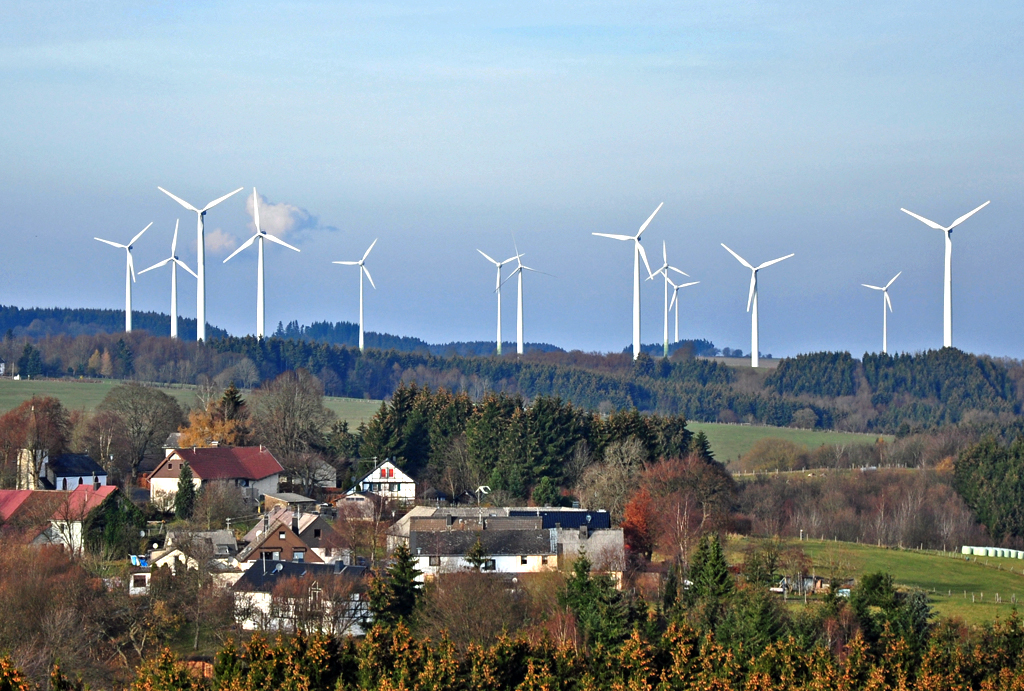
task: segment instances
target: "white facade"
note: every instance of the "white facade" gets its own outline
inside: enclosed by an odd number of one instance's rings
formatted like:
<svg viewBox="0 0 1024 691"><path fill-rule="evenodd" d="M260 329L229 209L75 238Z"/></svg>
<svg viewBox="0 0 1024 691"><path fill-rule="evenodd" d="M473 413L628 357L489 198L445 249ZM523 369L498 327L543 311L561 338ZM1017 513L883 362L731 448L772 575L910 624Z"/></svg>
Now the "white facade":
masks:
<svg viewBox="0 0 1024 691"><path fill-rule="evenodd" d="M410 503L416 500L416 482L390 461L384 461L362 478L349 490L348 494L359 492L370 492L394 501Z"/></svg>
<svg viewBox="0 0 1024 691"><path fill-rule="evenodd" d="M152 478L149 480L151 501L166 511L171 509L174 504L174 498L178 489L178 478ZM193 484L197 492L200 489L202 482L199 478L193 476Z"/></svg>
<svg viewBox="0 0 1024 691"><path fill-rule="evenodd" d="M532 555L511 555L487 556L488 562L481 568L481 572L496 573L509 573L516 574L537 573L557 570L557 556L551 555L530 554ZM429 556L424 555L416 557L416 567L421 573L416 580L423 581L427 578L432 578L442 573L449 573L461 570L467 570L475 568L461 555Z"/></svg>

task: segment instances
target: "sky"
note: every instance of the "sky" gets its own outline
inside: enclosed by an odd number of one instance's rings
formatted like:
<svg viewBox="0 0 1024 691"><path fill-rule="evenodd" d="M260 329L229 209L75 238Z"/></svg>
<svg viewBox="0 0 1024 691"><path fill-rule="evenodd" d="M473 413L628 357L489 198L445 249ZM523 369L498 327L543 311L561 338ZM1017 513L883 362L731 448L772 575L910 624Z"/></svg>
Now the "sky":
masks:
<svg viewBox="0 0 1024 691"><path fill-rule="evenodd" d="M902 206L945 225L987 200L992 203L953 232L953 344L971 352L1024 358L1024 294L1019 286L1024 243L1024 128L1024 4L1007 2L889 2L445 3L27 2L5 0L0 33L0 305L124 308L124 254L92 237L124 242L153 221L133 250L138 270L168 257L175 220L180 219L179 256L195 269L195 216L156 190L159 185L199 207L241 186L245 189L206 215L208 321L239 335L255 332L256 248L221 261L252 234L252 187L258 190L263 227L302 251L267 245L267 323L358 320L358 272L330 262L356 259L379 237L367 263L377 288L365 287L366 328L436 342L495 338L494 269L476 250L504 260L518 249L537 272L524 278L526 340L591 351L622 351L631 341L632 249L591 232L634 234L659 203L665 203L642 237L655 270L665 242L670 263L701 283L681 292L680 335L750 351L749 273L719 245L724 242L753 264L796 253L759 274L760 350L778 356L823 350L874 351L881 349L881 295L860 284L884 285L892 276L889 351L915 351L942 346L943 234L900 212ZM169 312L170 273L162 268L137 277L135 308ZM660 278L643 283L643 342L662 341L663 285ZM195 317L195 281L179 272L179 308ZM509 281L503 305L505 341L515 337L515 292Z"/></svg>

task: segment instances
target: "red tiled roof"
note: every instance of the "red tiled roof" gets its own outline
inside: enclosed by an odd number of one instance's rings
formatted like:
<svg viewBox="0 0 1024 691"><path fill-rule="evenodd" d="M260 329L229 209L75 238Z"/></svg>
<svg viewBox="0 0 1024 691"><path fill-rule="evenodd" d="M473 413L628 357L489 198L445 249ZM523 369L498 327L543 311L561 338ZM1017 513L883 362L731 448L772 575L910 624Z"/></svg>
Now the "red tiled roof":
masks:
<svg viewBox="0 0 1024 691"><path fill-rule="evenodd" d="M112 494L117 491L117 487L112 485L104 485L95 490L91 484L82 484L69 493L67 507L60 507L54 515L54 520L80 520L86 516Z"/></svg>
<svg viewBox="0 0 1024 691"><path fill-rule="evenodd" d="M32 490L0 490L0 523L4 523L11 518L32 494Z"/></svg>
<svg viewBox="0 0 1024 691"><path fill-rule="evenodd" d="M282 467L266 447L213 447L202 448L175 449L175 453L183 460L188 463L194 475L203 480L245 479L252 480L260 480L283 471Z"/></svg>

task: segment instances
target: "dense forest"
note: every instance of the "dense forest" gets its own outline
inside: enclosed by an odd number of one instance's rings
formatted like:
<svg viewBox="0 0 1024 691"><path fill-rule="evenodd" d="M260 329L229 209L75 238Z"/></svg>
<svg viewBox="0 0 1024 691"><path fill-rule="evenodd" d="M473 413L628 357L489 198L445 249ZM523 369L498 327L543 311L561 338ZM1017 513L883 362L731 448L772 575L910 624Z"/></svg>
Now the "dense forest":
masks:
<svg viewBox="0 0 1024 691"><path fill-rule="evenodd" d="M14 336L27 336L35 339L57 335L72 336L120 333L124 331L125 310L77 308L24 308L0 305L0 334L9 332ZM166 314L154 312L133 311L133 328L158 336L170 336L170 317ZM184 340L196 340L196 319L179 317L178 334ZM207 335L212 338L226 337L228 333L223 329L207 324Z"/></svg>

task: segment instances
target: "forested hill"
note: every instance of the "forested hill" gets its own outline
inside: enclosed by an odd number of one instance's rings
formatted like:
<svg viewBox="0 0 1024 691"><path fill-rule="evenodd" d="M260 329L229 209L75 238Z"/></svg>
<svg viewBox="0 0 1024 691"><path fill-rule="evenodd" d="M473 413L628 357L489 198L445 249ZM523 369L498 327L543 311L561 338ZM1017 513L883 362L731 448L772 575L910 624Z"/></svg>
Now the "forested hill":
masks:
<svg viewBox="0 0 1024 691"><path fill-rule="evenodd" d="M23 336L35 339L50 336L64 335L71 336L120 333L124 331L125 310L78 308L24 308L0 305L0 335L8 332L17 337ZM170 336L170 316L164 313L132 311L133 328L146 331L155 336ZM180 318L178 328L179 337L188 340L196 340L196 318ZM207 323L207 333L209 338L222 338L228 336L228 332Z"/></svg>

